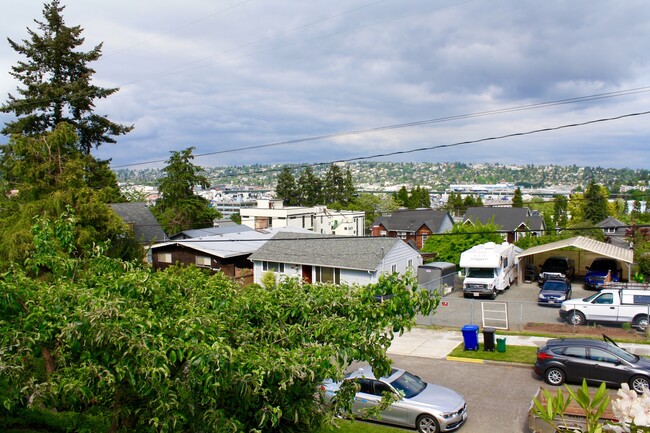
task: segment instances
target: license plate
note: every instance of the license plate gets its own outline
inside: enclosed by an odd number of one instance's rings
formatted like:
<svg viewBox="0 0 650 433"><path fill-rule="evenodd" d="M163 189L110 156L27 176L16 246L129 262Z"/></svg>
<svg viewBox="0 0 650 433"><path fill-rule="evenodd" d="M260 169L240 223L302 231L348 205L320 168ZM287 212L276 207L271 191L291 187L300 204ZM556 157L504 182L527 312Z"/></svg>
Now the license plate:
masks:
<svg viewBox="0 0 650 433"><path fill-rule="evenodd" d="M553 300L549 300L548 303L552 304L556 302L556 301Z"/></svg>
<svg viewBox="0 0 650 433"><path fill-rule="evenodd" d="M479 295L479 293L473 293L474 298L475 297L478 297Z"/></svg>

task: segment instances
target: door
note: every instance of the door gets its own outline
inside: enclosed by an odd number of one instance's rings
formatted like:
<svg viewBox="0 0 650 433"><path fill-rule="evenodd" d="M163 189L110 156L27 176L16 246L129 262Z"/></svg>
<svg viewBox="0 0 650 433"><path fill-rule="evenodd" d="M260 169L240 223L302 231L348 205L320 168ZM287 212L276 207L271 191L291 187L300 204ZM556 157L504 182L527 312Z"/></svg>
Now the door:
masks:
<svg viewBox="0 0 650 433"><path fill-rule="evenodd" d="M596 381L604 381L612 385L619 385L628 381L629 374L626 371L627 364L615 355L605 350L597 348L589 348L589 357L590 363L589 367L586 371L587 378Z"/></svg>
<svg viewBox="0 0 650 433"><path fill-rule="evenodd" d="M587 314L587 319L597 321L616 321L618 314L618 306L614 304L614 293L604 293L592 300L591 304L585 306L585 310Z"/></svg>
<svg viewBox="0 0 650 433"><path fill-rule="evenodd" d="M308 284L312 284L312 266L308 265L303 265L302 268L302 281Z"/></svg>

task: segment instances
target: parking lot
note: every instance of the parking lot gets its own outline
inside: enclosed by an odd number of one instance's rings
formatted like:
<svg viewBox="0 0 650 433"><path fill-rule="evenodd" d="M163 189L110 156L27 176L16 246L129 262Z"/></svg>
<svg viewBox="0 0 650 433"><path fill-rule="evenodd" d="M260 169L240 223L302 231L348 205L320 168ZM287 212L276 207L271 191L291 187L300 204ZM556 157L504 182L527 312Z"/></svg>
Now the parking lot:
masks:
<svg viewBox="0 0 650 433"><path fill-rule="evenodd" d="M417 321L418 325L436 325L454 327L461 327L467 324L474 324L516 330L521 330L528 322L547 323L565 323L560 319L557 306L548 306L538 305L537 300L539 289L538 283L520 283L499 294L495 300L483 298L465 299L461 288L457 287L450 293L442 297L440 305L433 315L418 317ZM584 289L582 280L577 279L572 282L572 298L584 298L596 292Z"/></svg>

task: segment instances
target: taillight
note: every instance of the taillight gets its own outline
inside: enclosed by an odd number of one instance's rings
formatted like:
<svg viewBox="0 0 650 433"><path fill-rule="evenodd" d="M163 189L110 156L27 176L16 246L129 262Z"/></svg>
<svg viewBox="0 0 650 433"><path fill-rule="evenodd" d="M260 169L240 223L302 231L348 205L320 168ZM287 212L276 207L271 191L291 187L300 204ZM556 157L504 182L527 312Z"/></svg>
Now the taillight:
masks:
<svg viewBox="0 0 650 433"><path fill-rule="evenodd" d="M541 361L552 359L553 357L552 355L545 352L539 352L537 355L537 359Z"/></svg>

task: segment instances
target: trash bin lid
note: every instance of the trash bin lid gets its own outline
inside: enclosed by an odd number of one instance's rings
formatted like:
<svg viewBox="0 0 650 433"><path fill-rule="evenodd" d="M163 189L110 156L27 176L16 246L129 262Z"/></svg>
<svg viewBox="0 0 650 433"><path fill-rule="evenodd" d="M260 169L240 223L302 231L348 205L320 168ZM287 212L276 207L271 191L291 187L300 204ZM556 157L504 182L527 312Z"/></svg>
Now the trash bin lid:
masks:
<svg viewBox="0 0 650 433"><path fill-rule="evenodd" d="M493 327L484 327L483 330L483 332L490 332L494 333L495 332L495 328Z"/></svg>
<svg viewBox="0 0 650 433"><path fill-rule="evenodd" d="M461 330L464 331L478 331L479 327L478 325L466 324L468 325L464 325Z"/></svg>

